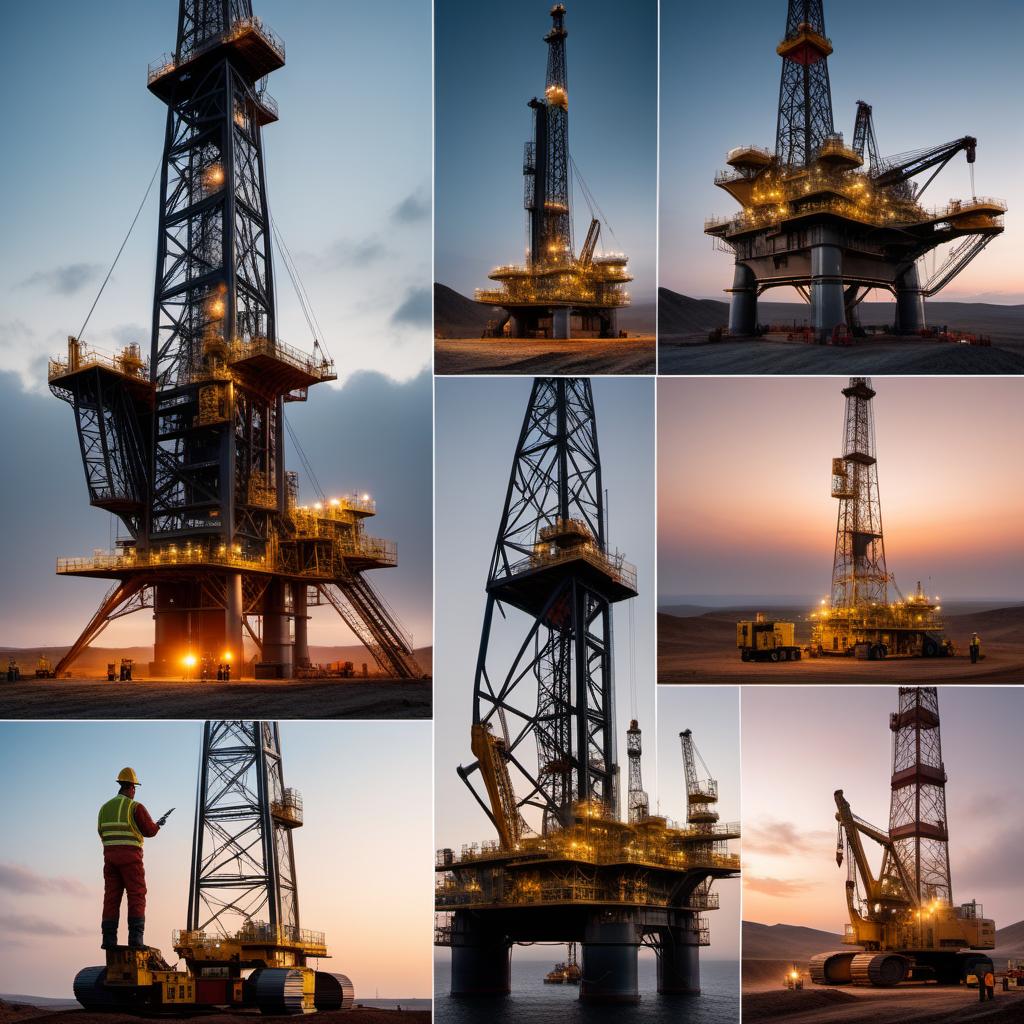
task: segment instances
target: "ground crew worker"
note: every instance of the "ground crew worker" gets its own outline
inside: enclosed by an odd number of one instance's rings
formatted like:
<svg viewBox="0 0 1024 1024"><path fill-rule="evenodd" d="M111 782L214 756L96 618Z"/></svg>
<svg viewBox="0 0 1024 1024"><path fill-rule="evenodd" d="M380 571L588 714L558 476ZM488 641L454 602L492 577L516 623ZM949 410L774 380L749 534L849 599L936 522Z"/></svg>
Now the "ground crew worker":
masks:
<svg viewBox="0 0 1024 1024"><path fill-rule="evenodd" d="M970 660L972 664L976 664L980 658L981 643L980 638L976 632L972 634L969 647L970 655Z"/></svg>
<svg viewBox="0 0 1024 1024"><path fill-rule="evenodd" d="M984 979L985 994L988 1000L994 1000L994 992L995 980L993 971L990 969L985 972Z"/></svg>
<svg viewBox="0 0 1024 1024"><path fill-rule="evenodd" d="M136 788L140 783L134 770L127 766L118 774L119 792L99 809L97 827L104 853L104 895L101 925L103 950L116 948L122 895L127 891L128 946L135 948L144 948L146 889L143 855L143 838L156 836L167 816L154 823L144 805L134 800Z"/></svg>

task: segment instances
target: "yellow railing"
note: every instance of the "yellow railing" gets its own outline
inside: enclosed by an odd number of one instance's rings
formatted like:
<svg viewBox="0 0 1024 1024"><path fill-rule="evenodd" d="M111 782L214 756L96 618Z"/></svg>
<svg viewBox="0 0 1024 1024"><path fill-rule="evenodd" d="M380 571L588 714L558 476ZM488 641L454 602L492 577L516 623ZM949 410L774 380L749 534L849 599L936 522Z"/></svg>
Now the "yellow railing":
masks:
<svg viewBox="0 0 1024 1024"><path fill-rule="evenodd" d="M283 62L285 58L285 47L283 41L264 24L260 18L253 16L238 19L228 31L202 40L198 45L181 53L180 58L176 58L173 54L165 53L158 59L150 63L147 69L147 84L151 84L159 78L176 70L179 65L186 63L201 53L217 45L239 38L249 32L253 32L260 36Z"/></svg>
<svg viewBox="0 0 1024 1024"><path fill-rule="evenodd" d="M314 357L281 341L262 337L254 337L249 339L233 341L228 347L230 361L235 362L259 355L267 355L290 365L320 379L327 379L334 376L334 362L323 358L318 362Z"/></svg>
<svg viewBox="0 0 1024 1024"><path fill-rule="evenodd" d="M48 381L94 366L104 367L126 376L143 381L149 381L149 367L148 360L143 360L134 353L121 352L115 355L79 345L75 356L64 358L56 357L48 360Z"/></svg>
<svg viewBox="0 0 1024 1024"><path fill-rule="evenodd" d="M637 574L636 567L617 554L611 556L591 544L583 543L572 547L556 548L554 552L537 552L511 565L509 571L513 575L581 559L593 565L616 581L632 589L636 589Z"/></svg>

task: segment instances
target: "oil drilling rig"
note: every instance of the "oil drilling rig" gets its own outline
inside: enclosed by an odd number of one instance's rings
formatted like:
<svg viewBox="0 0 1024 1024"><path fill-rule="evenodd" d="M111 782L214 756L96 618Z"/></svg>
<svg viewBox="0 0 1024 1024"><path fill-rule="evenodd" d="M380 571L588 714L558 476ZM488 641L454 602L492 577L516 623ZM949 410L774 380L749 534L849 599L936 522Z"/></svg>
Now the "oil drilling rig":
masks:
<svg viewBox="0 0 1024 1024"><path fill-rule="evenodd" d="M872 403L876 394L869 378L853 378L842 392L846 398L842 455L832 460L832 495L839 503L830 600L812 614L811 655L858 655L873 659L895 656L937 657L954 653L952 643L944 638L940 604L923 593L919 582L915 593L904 599L886 566L877 469ZM890 586L895 592L895 599L890 598Z"/></svg>
<svg viewBox="0 0 1024 1024"><path fill-rule="evenodd" d="M552 28L544 38L548 48L545 98L532 98L528 104L533 113L533 138L525 144L523 163L525 209L527 214L526 264L497 266L488 276L501 287L476 290L475 301L504 308L503 317L489 324L488 333L522 338L617 337L617 309L629 305L629 296L622 287L632 279L627 270L628 257L619 253L597 253L601 225L587 189L575 168L569 151L565 5L557 4L551 8ZM591 223L578 257L574 248L570 177L574 173L591 207Z"/></svg>
<svg viewBox="0 0 1024 1024"><path fill-rule="evenodd" d="M75 997L87 1011L183 1012L212 1007L247 1007L275 1016L351 1008L354 988L347 977L316 970L308 961L328 957L324 933L301 929L292 832L303 825L303 804L299 792L284 785L279 729L275 721L211 721L204 725L186 929L174 932L173 946L185 969L169 966L158 949L121 946L108 950L106 965L81 969L74 981Z"/></svg>
<svg viewBox="0 0 1024 1024"><path fill-rule="evenodd" d="M937 688L899 688L899 711L890 716L893 745L889 830L877 828L854 814L841 789L835 792L838 825L837 864L848 863L846 891L849 919L843 942L864 950L822 953L810 961L811 978L817 983L893 986L907 980L958 984L972 974L993 969L990 957L981 952L995 947L995 926L975 901L957 906L953 903L948 848L949 835L945 793L947 778L942 758ZM881 865L876 876L865 850L865 839L881 848Z"/></svg>
<svg viewBox="0 0 1024 1024"><path fill-rule="evenodd" d="M147 361L137 343L112 356L93 351L77 338L69 338L67 356L49 361L49 388L74 411L91 505L116 515L127 532L114 551L58 560L57 573L112 580L101 606L55 670L61 676L112 619L151 606L156 637L151 675L180 676L182 665L244 663L243 630L258 648L256 676L286 677L309 662L307 621L309 603L332 605L389 677L419 678L408 636L363 573L397 564L396 546L366 534L364 522L377 511L368 494L298 504L298 475L285 469L284 403L305 400L311 385L335 379L333 364L314 340L314 356L298 351L278 338L272 260L272 225L267 200L262 128L278 119L278 106L266 90L266 76L284 65L284 45L252 12L251 0L180 0L176 50L149 66L148 89L167 105L150 354Z"/></svg>
<svg viewBox="0 0 1024 1024"><path fill-rule="evenodd" d="M452 995L504 995L510 992L511 947L517 942L580 942L582 950L580 999L591 1002L635 1002L638 998L637 955L640 944L652 945L658 953L658 987L661 992L699 992L698 950L710 940L703 912L717 907L717 895L707 892L710 879L736 876L740 859L728 852L727 840L738 835L737 826L678 827L651 813L639 773L640 731L635 720L629 729L630 773L628 821L620 820L614 712L612 605L636 597L636 569L608 547L595 411L588 379L550 378L535 380L521 431L487 582L487 599L475 679L471 733L472 764L457 770L497 832L497 839L437 852L436 942L452 948ZM499 610L507 627L499 630L494 611Z"/></svg>
<svg viewBox="0 0 1024 1024"><path fill-rule="evenodd" d="M821 342L859 333L858 306L872 289L884 289L896 297L896 334L917 334L925 328L924 301L950 283L1003 229L1004 201L976 196L927 210L921 196L935 177L958 153L965 153L973 177L977 140L969 135L931 148L879 158L870 104L859 101L852 146L835 130L828 67L833 46L825 31L823 0L789 0L785 37L777 48L782 67L775 152L752 145L735 148L728 155L729 170L718 172L714 183L729 193L742 208L735 216L708 220L704 228L720 248L736 257L728 332L747 337L757 331L757 297L771 287L792 286L810 305L814 336ZM922 282L917 261L946 242L951 243L943 262ZM930 171L921 185L914 179Z"/></svg>

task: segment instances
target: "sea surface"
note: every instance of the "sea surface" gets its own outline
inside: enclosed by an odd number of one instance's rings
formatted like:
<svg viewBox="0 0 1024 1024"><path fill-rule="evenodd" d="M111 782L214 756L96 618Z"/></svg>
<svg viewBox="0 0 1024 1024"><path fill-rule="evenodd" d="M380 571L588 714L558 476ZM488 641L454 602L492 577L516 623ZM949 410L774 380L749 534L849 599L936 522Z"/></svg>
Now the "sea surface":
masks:
<svg viewBox="0 0 1024 1024"><path fill-rule="evenodd" d="M660 996L656 990L656 963L653 958L641 957L639 962L640 1002L632 1007L581 1005L578 985L546 985L542 979L555 961L516 961L513 954L512 973L512 995L503 998L471 999L450 997L450 961L435 961L435 990L434 1019L437 1024L592 1024L640 1022L644 1024L736 1024L739 1020L739 963L724 961L705 961L701 963L702 994L697 996Z"/></svg>

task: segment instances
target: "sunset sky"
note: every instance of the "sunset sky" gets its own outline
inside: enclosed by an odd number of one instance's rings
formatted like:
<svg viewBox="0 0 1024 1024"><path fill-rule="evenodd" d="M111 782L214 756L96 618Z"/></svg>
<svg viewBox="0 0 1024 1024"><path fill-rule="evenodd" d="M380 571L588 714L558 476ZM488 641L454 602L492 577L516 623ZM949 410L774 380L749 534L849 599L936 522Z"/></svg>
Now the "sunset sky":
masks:
<svg viewBox="0 0 1024 1024"><path fill-rule="evenodd" d="M471 763L470 736L474 675L485 603L485 584L518 436L532 386L531 379L437 379L436 580L435 714L436 842L438 848L494 838L495 831L456 772L457 766ZM652 381L638 378L595 378L593 384L604 485L608 491L609 547L621 550L637 567L640 597L614 606L617 741L621 764L625 766L625 731L634 715L649 738L654 739L653 603L651 586L654 566L653 515ZM505 655L507 666L530 626L525 614L507 608L508 623L496 613L492 633L492 671L503 663L495 654ZM648 739L642 766L655 797L655 744ZM635 629L630 627L629 603L635 604ZM635 659L635 674L630 671L631 649Z"/></svg>
<svg viewBox="0 0 1024 1024"><path fill-rule="evenodd" d="M876 687L745 687L742 696L743 861L743 919L766 924L782 923L840 932L848 920L845 901L846 866L835 866L836 832L834 790L842 788L856 815L883 829L888 823L891 766L889 714L899 708L896 688ZM977 900L1000 929L1024 920L1024 894L1019 883L1020 853L1024 830L1018 815L1008 814L1005 795L1009 766L1019 763L1020 723L1024 714L1024 692L1018 688L945 686L939 694L943 758L948 777L946 792L950 839L949 847L954 903Z"/></svg>
<svg viewBox="0 0 1024 1024"><path fill-rule="evenodd" d="M431 202L431 4L425 0L385 0L373 5L313 0L255 0L254 9L287 45L287 65L269 77L268 89L280 104L281 121L263 129L271 212L296 262L339 372L339 383L312 388L309 404L289 403L285 413L328 495L368 491L378 502L379 514L367 531L399 542L399 567L370 575L420 645L430 644ZM56 579L55 558L109 548L113 517L89 507L72 412L46 390L46 358L66 351L66 336L78 331L161 158L167 108L145 89L146 65L175 46L177 0L141 4L120 0L91 5L58 0L48 6L45 32L36 10L22 4L5 12L10 53L0 70L5 93L21 97L9 110L7 132L18 139L0 168L4 195L15 198L0 213L0 431L19 442L0 451L0 478L14 482L22 499L6 508L4 554L8 585L0 596L0 645L71 644L109 587L106 581ZM148 352L156 245L158 190L155 186L84 336L89 343L108 351L135 340ZM279 336L308 351L313 341L276 252ZM116 622L99 641L109 645L152 644L152 619L138 614ZM348 644L354 639L333 610L315 609L310 627L312 643ZM299 479L305 501L316 497L304 471ZM289 440L287 465L301 468ZM388 44L376 45L385 22Z"/></svg>
<svg viewBox="0 0 1024 1024"><path fill-rule="evenodd" d="M549 31L551 0L483 0L438 0L436 7L435 280L471 297L475 288L488 286L487 273L499 264L523 261L525 243L522 163L523 147L533 131L529 99L543 95L547 54L543 36ZM603 225L599 249L627 253L635 280L629 287L635 301L652 301L655 293L657 138L657 4L651 0L635 0L626 6L614 0L569 0L565 19L571 155L614 234ZM573 184L574 240L578 250L591 220L580 186Z"/></svg>
<svg viewBox="0 0 1024 1024"><path fill-rule="evenodd" d="M176 809L163 831L144 845L148 893L146 939L174 961L170 932L186 925L192 835L202 724L196 723L7 723L0 726L0 777L22 783L6 787L4 815L18 827L0 830L0 992L69 998L77 970L101 962L99 927L102 898L102 849L95 831L98 807L116 793L115 776L127 764L135 768L142 783L137 795L155 819L173 805ZM285 783L303 794L305 824L294 836L302 926L325 932L331 958L322 969L349 975L358 997L428 997L431 991L432 887L431 790L430 786L431 728L424 722L281 723L281 740ZM125 910L122 906L120 939L125 942Z"/></svg>
<svg viewBox="0 0 1024 1024"><path fill-rule="evenodd" d="M978 139L974 194L1007 200L1006 230L936 299L1024 303L1024 182L1018 170L1024 161L1024 135L1013 128L1017 118L1016 100L1024 89L1024 66L1019 58L1019 41L1024 31L1024 6L1014 0L977 0L968 11L954 0L862 0L854 4L825 0L825 26L836 52L828 59L836 129L852 142L857 99L872 103L878 146L883 157L934 146L970 134ZM774 149L781 62L774 49L785 32L785 0L762 0L741 5L666 3L661 7L660 285L693 297L727 300L732 278L732 258L713 250L712 240L702 233L705 218L735 213L736 201L712 183L730 148L751 144ZM926 207L972 195L970 173L963 153L946 167L923 196ZM798 301L793 290L779 288L765 294L770 301ZM889 293L875 292L869 298L884 301Z"/></svg>
<svg viewBox="0 0 1024 1024"><path fill-rule="evenodd" d="M683 595L813 597L829 592L838 504L830 495L831 459L841 454L846 378L690 379L658 381L659 599L662 603ZM875 378L874 410L879 482L887 565L905 594L921 580L926 592L950 599L1023 598L1024 544L1020 528L1024 502L1024 481L1012 468L1014 447L1024 428L1024 382L1016 378Z"/></svg>

